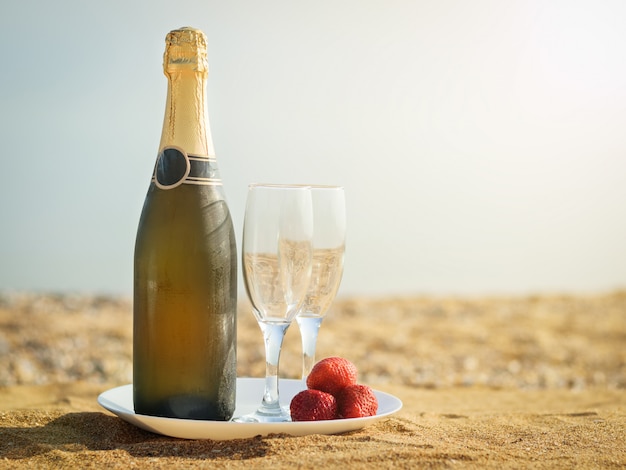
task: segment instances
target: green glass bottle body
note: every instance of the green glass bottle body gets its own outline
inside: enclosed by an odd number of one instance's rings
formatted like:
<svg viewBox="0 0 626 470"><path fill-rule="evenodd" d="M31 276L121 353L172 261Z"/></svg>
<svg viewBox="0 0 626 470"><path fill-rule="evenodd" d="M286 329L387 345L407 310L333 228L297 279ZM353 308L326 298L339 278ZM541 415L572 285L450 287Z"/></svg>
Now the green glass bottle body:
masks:
<svg viewBox="0 0 626 470"><path fill-rule="evenodd" d="M236 385L236 338L237 264L236 245L232 221L224 195L211 141L205 104L206 64L206 39L200 31L188 28L170 32L166 41L164 68L168 81L168 96L160 147L151 183L145 199L136 238L134 265L133 399L136 414L203 420L229 420L234 412Z"/></svg>

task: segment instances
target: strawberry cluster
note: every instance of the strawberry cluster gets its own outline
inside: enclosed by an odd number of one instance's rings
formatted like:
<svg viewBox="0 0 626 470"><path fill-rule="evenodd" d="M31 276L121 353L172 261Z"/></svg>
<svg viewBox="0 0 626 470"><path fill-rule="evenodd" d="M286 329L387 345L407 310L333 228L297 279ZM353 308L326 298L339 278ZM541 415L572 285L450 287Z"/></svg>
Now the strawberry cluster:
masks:
<svg viewBox="0 0 626 470"><path fill-rule="evenodd" d="M344 358L338 357L329 357L318 362L312 369L307 379L307 389L294 396L290 404L290 409L292 421L311 421L374 416L378 408L378 401L372 389L368 385L357 384L357 368L353 363Z"/></svg>

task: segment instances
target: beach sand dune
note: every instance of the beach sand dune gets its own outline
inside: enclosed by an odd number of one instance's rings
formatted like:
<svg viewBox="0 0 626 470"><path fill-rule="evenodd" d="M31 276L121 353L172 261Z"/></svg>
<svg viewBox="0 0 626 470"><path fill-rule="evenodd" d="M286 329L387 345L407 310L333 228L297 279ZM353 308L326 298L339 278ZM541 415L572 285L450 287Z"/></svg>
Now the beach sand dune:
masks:
<svg viewBox="0 0 626 470"><path fill-rule="evenodd" d="M0 468L173 468L334 468L626 468L626 291L593 295L552 295L476 298L463 297L341 298L335 303L319 334L318 358L337 355L351 359L360 369L359 381L399 397L405 404L399 413L358 431L342 435L293 437L282 435L230 441L184 440L160 436L136 428L99 407L95 399L103 390L132 381L132 305L128 299L100 296L7 293L0 295ZM265 371L261 334L246 303L242 303L239 315L238 376L262 377ZM287 333L281 365L281 377L300 378L300 339L296 324Z"/></svg>

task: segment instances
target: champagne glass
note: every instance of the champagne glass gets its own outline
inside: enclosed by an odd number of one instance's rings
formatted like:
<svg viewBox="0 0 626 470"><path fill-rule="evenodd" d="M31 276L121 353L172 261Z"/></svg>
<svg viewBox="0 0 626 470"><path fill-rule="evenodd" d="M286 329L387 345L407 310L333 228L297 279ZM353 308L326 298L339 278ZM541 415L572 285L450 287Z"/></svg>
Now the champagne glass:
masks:
<svg viewBox="0 0 626 470"><path fill-rule="evenodd" d="M299 309L305 297L311 273L313 221L311 192L310 187L297 185L274 185L254 184L249 186L243 232L243 271L246 290L253 307L253 311L264 337L266 360L265 390L260 407L254 413L234 419L241 422L274 422L291 421L289 412L281 408L279 401L278 375L280 354L285 333Z"/></svg>
<svg viewBox="0 0 626 470"><path fill-rule="evenodd" d="M316 345L318 334L322 321L335 297L339 288L343 272L346 226L344 188L337 186L311 186L314 224L312 274L306 298L296 318L301 334L303 357L302 379L306 380L315 362Z"/></svg>

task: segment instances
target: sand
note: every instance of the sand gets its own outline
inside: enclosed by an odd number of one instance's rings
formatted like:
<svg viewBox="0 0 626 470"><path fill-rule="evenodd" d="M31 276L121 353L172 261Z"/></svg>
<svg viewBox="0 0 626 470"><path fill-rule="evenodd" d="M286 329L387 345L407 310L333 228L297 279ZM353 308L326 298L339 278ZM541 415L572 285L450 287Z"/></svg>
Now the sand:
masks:
<svg viewBox="0 0 626 470"><path fill-rule="evenodd" d="M65 295L0 294L0 468L325 468L626 468L626 291L591 295L550 295L515 297L469 298L410 297L402 298L339 298L321 329L318 356L342 355L358 365L361 381L400 398L405 406L396 414L353 433L295 437L280 435L232 441L184 440L160 436L136 428L98 406L96 396L104 390L132 381L132 309L128 299ZM238 375L262 377L264 364L260 332L245 302L239 310ZM286 336L280 377L297 378L300 372L299 334L295 323Z"/></svg>

